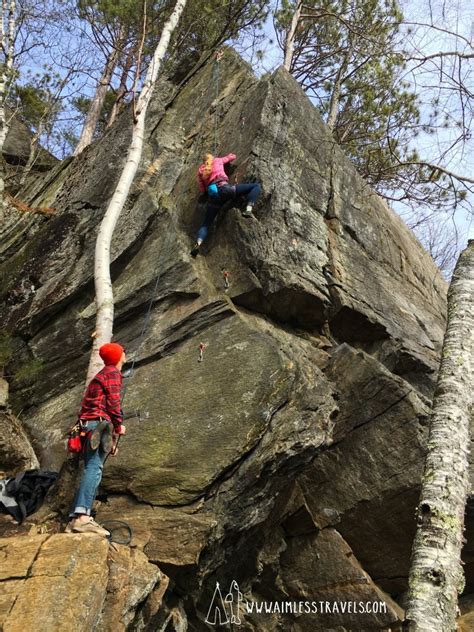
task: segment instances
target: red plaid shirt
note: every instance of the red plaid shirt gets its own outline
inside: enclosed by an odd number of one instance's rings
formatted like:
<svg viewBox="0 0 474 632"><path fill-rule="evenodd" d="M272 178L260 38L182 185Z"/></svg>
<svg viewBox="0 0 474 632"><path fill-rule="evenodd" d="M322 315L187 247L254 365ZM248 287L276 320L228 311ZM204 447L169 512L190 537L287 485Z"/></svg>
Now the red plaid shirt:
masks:
<svg viewBox="0 0 474 632"><path fill-rule="evenodd" d="M93 419L102 418L112 422L116 431L122 422L121 400L121 393L122 377L121 372L114 366L110 365L104 367L100 372L96 374L89 384L83 399L79 416L80 419Z"/></svg>

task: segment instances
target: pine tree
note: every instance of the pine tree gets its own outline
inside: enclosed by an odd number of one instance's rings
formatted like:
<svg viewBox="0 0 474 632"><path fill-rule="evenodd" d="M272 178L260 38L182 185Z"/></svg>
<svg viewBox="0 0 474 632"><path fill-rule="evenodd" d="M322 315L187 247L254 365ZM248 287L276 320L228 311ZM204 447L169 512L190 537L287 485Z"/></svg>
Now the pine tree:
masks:
<svg viewBox="0 0 474 632"><path fill-rule="evenodd" d="M146 2L142 0L84 0L78 0L78 8L79 16L89 23L95 43L104 56L104 62L100 78L97 83L93 97L90 99L89 106L79 140L75 149L74 155L81 153L93 140L106 98L109 91L113 75L122 57L125 57L127 48L135 46L139 35L142 12L146 11Z"/></svg>
<svg viewBox="0 0 474 632"><path fill-rule="evenodd" d="M169 7L164 3L151 0L78 0L79 15L89 23L97 46L105 62L93 96L90 101L80 138L74 152L76 156L96 137L99 123L108 94L115 91L115 102L110 109L107 127L113 123L124 104L135 99L143 77L143 73L157 45L164 22L169 14ZM233 38L251 26L262 23L266 15L265 8L269 0L230 0L224 5L217 0L196 0L188 4L178 27L173 34L171 44L163 60L163 71L179 80L198 60L203 53L215 49L225 41ZM118 88L113 87L115 73L120 76ZM79 105L86 104L83 98Z"/></svg>
<svg viewBox="0 0 474 632"><path fill-rule="evenodd" d="M419 158L412 145L413 139L421 129L429 130L431 121L422 124L417 97L402 78L406 63L402 48L399 26L404 18L396 0L310 0L303 5L294 36L294 50L287 64L291 73L299 81L322 114L337 141L356 165L362 176L379 192L387 198L441 207L448 203L447 196L431 178L432 170L418 163ZM281 44L284 49L292 22L299 5L298 0L286 0L277 15L277 28Z"/></svg>

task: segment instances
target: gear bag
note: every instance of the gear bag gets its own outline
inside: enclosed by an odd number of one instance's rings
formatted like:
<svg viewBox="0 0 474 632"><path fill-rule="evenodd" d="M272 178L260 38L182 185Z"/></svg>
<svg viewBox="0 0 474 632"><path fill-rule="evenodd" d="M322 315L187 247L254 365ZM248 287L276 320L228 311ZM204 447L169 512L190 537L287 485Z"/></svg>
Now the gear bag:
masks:
<svg viewBox="0 0 474 632"><path fill-rule="evenodd" d="M86 445L88 432L83 428L79 421L77 422L69 432L68 437L67 448L68 452L73 453L80 453L84 452Z"/></svg>
<svg viewBox="0 0 474 632"><path fill-rule="evenodd" d="M45 496L50 487L56 480L58 476L58 472L35 470L29 470L18 474L16 477L10 477L0 481L0 512L12 515L18 523L22 523L25 517L35 512L42 504Z"/></svg>

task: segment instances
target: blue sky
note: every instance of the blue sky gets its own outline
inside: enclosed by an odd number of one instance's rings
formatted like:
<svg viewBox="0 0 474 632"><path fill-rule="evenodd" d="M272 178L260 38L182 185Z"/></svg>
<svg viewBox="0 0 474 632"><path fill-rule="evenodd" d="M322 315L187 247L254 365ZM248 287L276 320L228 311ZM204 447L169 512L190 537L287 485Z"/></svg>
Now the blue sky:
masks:
<svg viewBox="0 0 474 632"><path fill-rule="evenodd" d="M405 35L410 38L410 45L426 56L441 51L462 51L474 52L472 45L468 47L462 38L472 41L474 31L473 20L474 13L469 3L464 3L459 0L452 0L448 3L441 0L401 0L401 5L406 21L411 23L412 33ZM446 154L442 165L456 173L471 175L474 171L474 140L471 138L449 150L460 131L454 127L442 131L435 136L421 133L414 142L421 156L428 160L433 160L442 153ZM449 98L442 96L447 92L438 81L434 65L436 61L419 69L409 69L404 79L410 82L420 97L422 115L428 113L428 106L423 106L423 102L428 103L434 95L439 93L441 97L441 106L447 112L451 123L456 118L457 96L453 93ZM260 47L264 58L260 59L249 46L245 55L258 75L270 72L279 66L283 60L283 54L276 41L271 14L265 25L266 40ZM459 234L459 249L463 248L468 238L474 238L473 203L471 198L470 203L470 211L459 208L453 213L439 215L441 221L452 222ZM464 80L474 93L474 74L466 62ZM403 216L405 211L404 207L395 203L391 206ZM459 39L442 31L448 30L461 36ZM468 112L467 116L472 117L472 112ZM430 28L431 23L436 29Z"/></svg>
<svg viewBox="0 0 474 632"><path fill-rule="evenodd" d="M91 33L84 29L80 34L75 28L68 32L68 26L79 26L71 21L57 25L56 33L51 37L51 43L41 55L49 58L50 63L57 68L70 64L72 59L79 58L89 66L89 74L74 76L64 90L68 95L91 94L93 90L103 62L90 54L90 47L86 45ZM450 0L449 4L442 0L400 0L406 20L415 23L424 23L431 22L440 29L451 30L471 41L474 32L473 21L474 13L468 4L458 0ZM474 173L474 139L468 139L464 144L448 150L459 130L453 129L444 131L436 137L427 134L416 137L416 145L420 154L428 160L448 149L443 165L456 172L470 174ZM245 55L258 75L274 70L282 63L283 55L276 41L271 15L264 28L265 41L259 47L263 52L263 58L259 59L254 48L247 42L241 43L240 50L246 50ZM466 46L462 39L449 36L440 30L435 30L422 26L413 26L413 31L410 35L412 45L427 55L442 50L463 50ZM427 102L440 87L436 82L436 75L419 70L405 76L410 80L422 99ZM471 213L458 208L452 220L448 215L443 220L453 221L461 237L460 247L465 243L468 235L474 238L474 224ZM442 105L454 120L456 114L456 98L452 95ZM474 76L466 65L466 80L474 93ZM394 209L403 214L403 208L393 204ZM71 108L65 115L71 117ZM30 68L36 70L33 61ZM473 116L471 110L467 116Z"/></svg>

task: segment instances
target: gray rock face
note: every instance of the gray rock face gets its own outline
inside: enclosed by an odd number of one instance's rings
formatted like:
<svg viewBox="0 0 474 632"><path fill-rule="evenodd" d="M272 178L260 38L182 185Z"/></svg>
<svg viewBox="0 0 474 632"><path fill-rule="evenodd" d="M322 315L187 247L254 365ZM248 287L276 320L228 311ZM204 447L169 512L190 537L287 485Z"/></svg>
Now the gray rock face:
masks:
<svg viewBox="0 0 474 632"><path fill-rule="evenodd" d="M9 392L8 382L2 378L0 378L0 409L3 409L7 407L8 401L8 390Z"/></svg>
<svg viewBox="0 0 474 632"><path fill-rule="evenodd" d="M417 502L418 490L414 482L421 479L424 460L425 433L429 408L409 383L389 372L375 360L361 351L356 351L345 343L334 350L326 375L338 386L340 411L334 431L334 444L311 465L301 477L300 484L312 517L320 529L334 525L347 541L357 552L358 559L371 576L383 589L396 594L403 591L411 551L407 545L414 535L413 508Z"/></svg>
<svg viewBox="0 0 474 632"><path fill-rule="evenodd" d="M435 380L445 320L445 284L432 261L403 223L363 182L331 138L319 115L290 76L282 70L258 80L231 50L222 59L220 95L211 91L213 64L200 64L177 89L165 81L158 87L147 124L147 141L135 183L114 235L112 257L115 300L115 336L136 359L136 369L128 383L125 408L149 411L149 418L141 422L130 421L117 458L107 461L103 487L111 502L100 506L99 517L123 517L135 527L137 545L174 580L164 599L195 630L213 629L204 622L217 581L226 588L235 579L247 600L274 600L383 601L386 612L271 614L259 616L242 609L242 630L314 630L395 629L402 614L395 602L405 590L429 402ZM29 188L24 195L55 205L57 216L20 225L10 223L0 242L0 315L18 347L8 373L36 362L36 372L12 383L11 401L34 440L43 467L59 467L64 459L64 432L73 423L80 401L94 323L92 262L97 228L120 171L130 135L130 122L125 116L103 139ZM252 220L242 219L238 205L221 214L197 260L188 253L203 214L197 203L196 170L203 152L213 147L215 113L218 120L218 154L237 153L234 175L239 181L260 181L263 191ZM148 328L140 346L140 334L151 296L153 301ZM26 278L35 284L35 292L26 296L17 291ZM199 343L205 343L204 360L198 363ZM223 271L229 272L230 288L224 288Z"/></svg>
<svg viewBox="0 0 474 632"><path fill-rule="evenodd" d="M32 137L32 133L24 122L18 117L13 115L13 112L7 110L7 118L9 126L3 149L3 155L7 163L15 165L25 165L29 157ZM35 160L34 171L42 171L49 170L58 160L44 148L39 148L37 159Z"/></svg>
<svg viewBox="0 0 474 632"><path fill-rule="evenodd" d="M5 410L0 410L0 472L16 475L19 472L30 469L34 469L39 467L39 462L28 438L19 420L12 414Z"/></svg>

